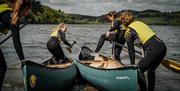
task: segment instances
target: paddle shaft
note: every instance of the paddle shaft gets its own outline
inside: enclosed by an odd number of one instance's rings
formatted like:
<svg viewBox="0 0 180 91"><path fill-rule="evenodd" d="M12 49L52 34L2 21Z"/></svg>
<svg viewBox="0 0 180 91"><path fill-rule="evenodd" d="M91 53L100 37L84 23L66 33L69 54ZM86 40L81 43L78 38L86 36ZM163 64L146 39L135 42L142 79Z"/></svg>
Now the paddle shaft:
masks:
<svg viewBox="0 0 180 91"><path fill-rule="evenodd" d="M129 48L121 44L114 41L110 41L113 43L121 47L126 49L127 51L128 49ZM135 52L141 55L142 55L142 53L136 50L135 51Z"/></svg>
<svg viewBox="0 0 180 91"><path fill-rule="evenodd" d="M71 48L69 47L66 47L66 51L67 49L69 53L70 52L71 53L72 52L71 49L73 47L75 43L76 45L76 41L74 41L71 46Z"/></svg>
<svg viewBox="0 0 180 91"><path fill-rule="evenodd" d="M113 42L112 47L111 54L111 58L115 57L114 56L114 52L115 48L114 50L115 46Z"/></svg>
<svg viewBox="0 0 180 91"><path fill-rule="evenodd" d="M75 40L71 46L71 47L75 46L73 45L76 44L76 41Z"/></svg>
<svg viewBox="0 0 180 91"><path fill-rule="evenodd" d="M5 38L5 39L0 42L0 46L2 44L9 39L12 35L11 33L10 35ZM21 26L19 30L20 30L26 26L27 24L26 22L25 24Z"/></svg>

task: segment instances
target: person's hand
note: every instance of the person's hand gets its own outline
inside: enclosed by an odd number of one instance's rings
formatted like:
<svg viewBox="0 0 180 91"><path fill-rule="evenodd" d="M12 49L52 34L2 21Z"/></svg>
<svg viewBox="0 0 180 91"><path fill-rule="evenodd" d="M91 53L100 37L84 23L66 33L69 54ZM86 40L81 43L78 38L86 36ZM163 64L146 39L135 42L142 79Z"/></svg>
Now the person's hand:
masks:
<svg viewBox="0 0 180 91"><path fill-rule="evenodd" d="M70 47L66 47L66 50L71 53L72 53L71 47L69 46Z"/></svg>
<svg viewBox="0 0 180 91"><path fill-rule="evenodd" d="M72 44L68 47L71 49L73 45Z"/></svg>
<svg viewBox="0 0 180 91"><path fill-rule="evenodd" d="M74 45L75 44L78 42L74 41Z"/></svg>
<svg viewBox="0 0 180 91"><path fill-rule="evenodd" d="M67 30L67 26L65 25L64 26L63 25L61 29L63 29L61 30L65 32Z"/></svg>
<svg viewBox="0 0 180 91"><path fill-rule="evenodd" d="M16 25L18 21L19 17L19 15L17 11L16 11L14 12L13 13L13 17L12 15L11 23L12 25Z"/></svg>
<svg viewBox="0 0 180 91"><path fill-rule="evenodd" d="M78 43L75 41L68 47L72 48L74 44Z"/></svg>
<svg viewBox="0 0 180 91"><path fill-rule="evenodd" d="M94 52L93 52L89 54L91 55L89 56L96 56L94 57L99 56L99 54Z"/></svg>

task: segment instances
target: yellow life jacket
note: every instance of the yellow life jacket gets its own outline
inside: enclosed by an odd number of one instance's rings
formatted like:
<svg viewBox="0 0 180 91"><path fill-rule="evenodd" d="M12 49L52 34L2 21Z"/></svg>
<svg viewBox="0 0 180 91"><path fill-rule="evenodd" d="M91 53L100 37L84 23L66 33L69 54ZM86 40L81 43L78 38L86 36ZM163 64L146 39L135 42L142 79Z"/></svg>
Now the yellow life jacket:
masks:
<svg viewBox="0 0 180 91"><path fill-rule="evenodd" d="M9 30L8 28L4 27L4 24L3 27L0 25L0 35L5 34L7 34ZM1 24L1 23L0 22L0 24Z"/></svg>
<svg viewBox="0 0 180 91"><path fill-rule="evenodd" d="M12 9L8 3L4 3L6 4L0 4L0 14L6 11L12 11Z"/></svg>
<svg viewBox="0 0 180 91"><path fill-rule="evenodd" d="M126 28L122 23L120 26L121 31L122 30L126 30ZM112 22L111 27L114 27L114 21L119 21L121 20L117 19L113 21ZM116 33L119 31L117 29L113 31Z"/></svg>
<svg viewBox="0 0 180 91"><path fill-rule="evenodd" d="M125 25L123 24L121 24L120 28L121 26L121 30L126 30L127 29Z"/></svg>
<svg viewBox="0 0 180 91"><path fill-rule="evenodd" d="M138 21L135 21L131 23L128 27L134 29L138 35L140 40L142 43L142 45L146 43L149 39L156 35L155 33L149 26L142 22Z"/></svg>
<svg viewBox="0 0 180 91"><path fill-rule="evenodd" d="M52 37L56 37L59 41L60 43L61 41L61 39L59 33L58 35L58 30L53 31L50 35Z"/></svg>
<svg viewBox="0 0 180 91"><path fill-rule="evenodd" d="M119 20L117 19L113 21L112 22L111 27L114 27L114 22ZM116 33L119 31L117 29L113 31Z"/></svg>
<svg viewBox="0 0 180 91"><path fill-rule="evenodd" d="M6 11L12 11L12 9L8 3L7 2L9 1L5 0L1 0L0 3L0 14ZM1 25L0 35L4 34L8 34L7 33L9 29L5 27L2 27ZM0 22L0 24L1 24L1 23Z"/></svg>

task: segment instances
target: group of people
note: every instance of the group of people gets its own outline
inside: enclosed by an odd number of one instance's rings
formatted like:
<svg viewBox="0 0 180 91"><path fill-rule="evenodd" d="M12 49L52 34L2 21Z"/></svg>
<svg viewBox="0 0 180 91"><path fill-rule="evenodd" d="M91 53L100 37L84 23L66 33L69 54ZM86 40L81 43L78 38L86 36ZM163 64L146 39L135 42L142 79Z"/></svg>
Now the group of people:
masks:
<svg viewBox="0 0 180 91"><path fill-rule="evenodd" d="M166 54L167 49L165 44L162 40L158 38L153 30L146 24L140 21L134 19L133 14L129 11L127 11L121 12L119 17L117 17L117 13L114 11L112 11L107 14L107 19L111 21L112 23L111 28L106 33L101 36L96 49L95 52L95 53L99 52L99 51L103 44L105 40L118 42L115 44L114 45L114 51L113 49L115 59L121 61L120 56L121 50L123 46L119 46L117 43L124 45L125 41L126 41L128 48L128 52L130 60L131 65L135 64L135 50L134 45L135 47L136 43L142 47L144 55L137 64L138 70L138 81L141 91L154 91L155 85L155 71L157 67L158 67L165 56ZM147 71L148 81L148 85L146 85L146 81L144 76L144 72Z"/></svg>
<svg viewBox="0 0 180 91"><path fill-rule="evenodd" d="M138 75L139 79L138 80L141 91L154 91L155 81L155 70L159 65L161 61L165 57L166 53L166 46L163 42L163 41L158 38L153 30L146 24L140 21L135 20L131 12L127 11L121 12L120 16L114 11L112 11L107 14L106 18L110 21L112 22L111 27L106 33L102 34L98 43L97 48L93 51L98 54L105 41L114 41L118 43L124 45L126 41L127 43L129 56L131 64L134 65L135 63L135 50L134 46L137 42L140 44L144 51L144 57L140 59L139 63L137 65L139 71ZM30 10L31 6L31 0L1 0L0 3L0 34L7 33L7 29L11 30L14 46L20 60L23 61L25 60L20 40L19 31L19 27L18 20L22 17L26 15L27 15ZM68 29L64 23L60 23L56 28L54 28L47 43L47 48L52 55L54 56L54 60L58 63L65 63L67 59L64 53L60 44L62 40L62 42L71 48L73 44L70 44L66 39L65 33ZM0 91L1 91L2 86L6 70L7 70L5 59L1 50L0 48ZM120 55L122 48L123 47L116 44L114 44L113 50L113 54L115 59L121 62ZM148 85L146 85L146 81L144 77L144 72L147 71L148 75Z"/></svg>

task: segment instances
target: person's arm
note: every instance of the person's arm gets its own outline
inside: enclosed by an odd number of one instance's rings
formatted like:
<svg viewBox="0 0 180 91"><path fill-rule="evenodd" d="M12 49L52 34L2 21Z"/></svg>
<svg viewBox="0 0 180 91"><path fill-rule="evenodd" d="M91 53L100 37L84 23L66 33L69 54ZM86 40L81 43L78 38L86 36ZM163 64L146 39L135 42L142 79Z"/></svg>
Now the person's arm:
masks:
<svg viewBox="0 0 180 91"><path fill-rule="evenodd" d="M113 24L114 26L109 29L110 32L117 30L115 29L120 30L120 22L116 20L115 20Z"/></svg>
<svg viewBox="0 0 180 91"><path fill-rule="evenodd" d="M14 46L15 49L18 56L20 60L24 60L25 59L24 56L22 47L20 39L19 28L19 26L13 25L12 25L11 29L13 42Z"/></svg>
<svg viewBox="0 0 180 91"><path fill-rule="evenodd" d="M132 66L133 63L134 65L135 63L135 53L134 44L134 40L132 32L132 31L131 29L128 33L128 30L125 34L126 37L125 38L127 42L128 50L130 61Z"/></svg>
<svg viewBox="0 0 180 91"><path fill-rule="evenodd" d="M21 13L20 8L22 5L24 1L25 0L17 0L14 7L13 11L13 15L11 20L11 24L14 25L16 25L20 16L20 11Z"/></svg>
<svg viewBox="0 0 180 91"><path fill-rule="evenodd" d="M66 39L65 32L62 32L61 30L60 35L62 40L64 44L65 44L70 47L71 47L71 45Z"/></svg>
<svg viewBox="0 0 180 91"><path fill-rule="evenodd" d="M19 29L19 25L17 23L19 19L19 16L20 8L24 0L17 0L14 7L13 11L13 15L11 21L11 29L13 42L16 52L20 60L24 60L25 59L24 56L22 47L20 39Z"/></svg>
<svg viewBox="0 0 180 91"><path fill-rule="evenodd" d="M121 31L119 31L119 38L122 39L123 39L125 31L126 31L126 28L122 23L119 28Z"/></svg>

